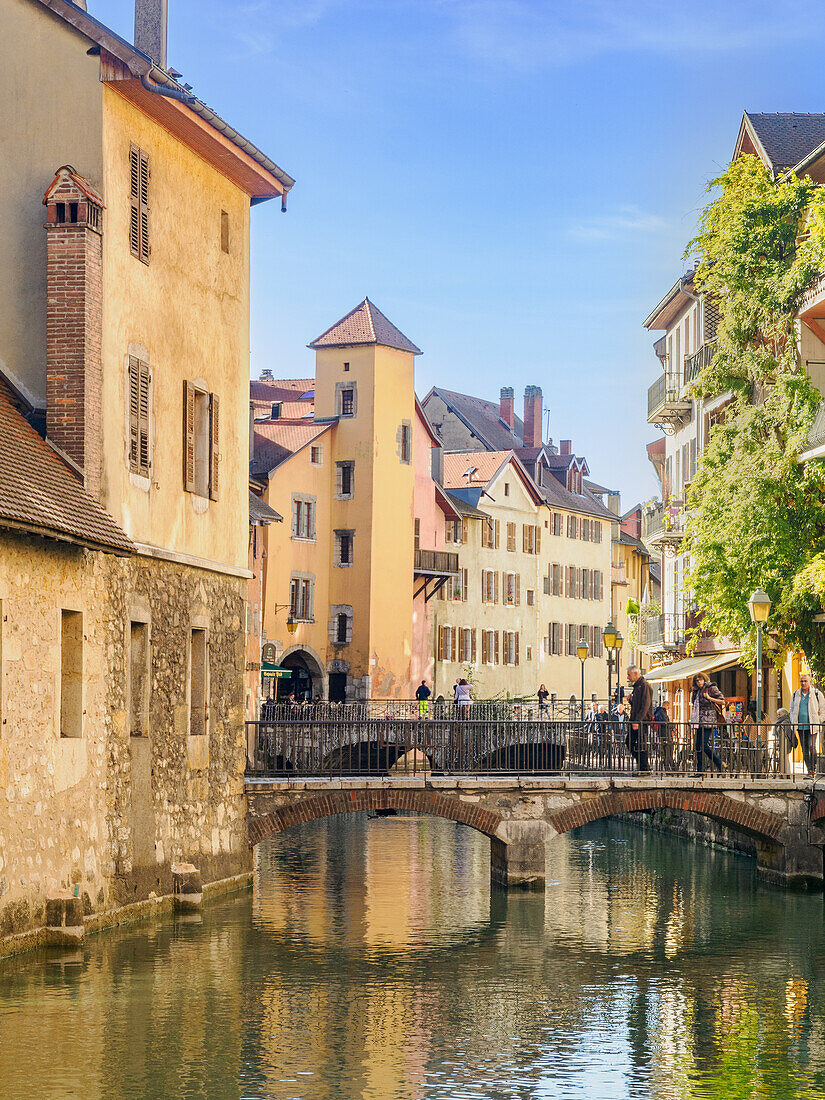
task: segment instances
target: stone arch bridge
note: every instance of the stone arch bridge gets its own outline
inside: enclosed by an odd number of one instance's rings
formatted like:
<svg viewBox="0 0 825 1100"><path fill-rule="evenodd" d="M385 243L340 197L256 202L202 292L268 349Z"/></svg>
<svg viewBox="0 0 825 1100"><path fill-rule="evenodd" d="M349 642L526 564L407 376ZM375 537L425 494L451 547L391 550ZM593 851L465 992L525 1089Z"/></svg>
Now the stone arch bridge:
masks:
<svg viewBox="0 0 825 1100"><path fill-rule="evenodd" d="M410 811L442 817L474 828L491 838L491 877L498 885L543 888L546 845L555 837L590 822L617 815L668 808L698 814L752 837L756 843L758 873L766 879L781 885L822 886L825 845L825 790L820 794L809 781L782 779L654 777L601 778L527 777L404 777L390 778L283 779L271 778L246 778L249 847L285 829L322 817L358 811Z"/></svg>

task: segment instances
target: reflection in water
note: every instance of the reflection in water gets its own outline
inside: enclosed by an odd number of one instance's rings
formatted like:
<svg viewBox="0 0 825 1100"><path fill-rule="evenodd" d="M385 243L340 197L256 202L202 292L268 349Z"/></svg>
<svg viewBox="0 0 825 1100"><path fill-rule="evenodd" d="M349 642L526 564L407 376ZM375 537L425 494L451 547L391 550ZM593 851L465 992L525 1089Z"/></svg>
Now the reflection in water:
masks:
<svg viewBox="0 0 825 1100"><path fill-rule="evenodd" d="M257 891L208 908L200 921L138 925L91 939L82 950L66 955L28 955L0 967L0 1097L113 1099L169 1097L239 1100L386 1100L470 1098L651 1098L825 1097L825 926L822 897L785 894L758 884L750 861L616 823L596 825L550 845L546 895L490 893L488 841L470 830L439 819L350 815L293 829L259 847Z"/></svg>

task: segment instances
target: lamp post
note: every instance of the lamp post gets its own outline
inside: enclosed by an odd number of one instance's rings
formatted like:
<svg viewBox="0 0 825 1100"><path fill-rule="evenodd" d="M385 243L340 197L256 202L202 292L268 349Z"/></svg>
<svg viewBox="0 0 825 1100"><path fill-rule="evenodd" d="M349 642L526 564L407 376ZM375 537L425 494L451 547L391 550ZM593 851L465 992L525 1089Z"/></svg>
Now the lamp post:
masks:
<svg viewBox="0 0 825 1100"><path fill-rule="evenodd" d="M607 651L608 671L608 714L610 711L610 703L612 696L612 654L616 644L617 631L611 620L605 627L602 633L603 642Z"/></svg>
<svg viewBox="0 0 825 1100"><path fill-rule="evenodd" d="M581 662L581 717L582 725L584 722L584 701L585 679L585 661L589 654L589 646L587 640L582 638L577 647L577 654Z"/></svg>
<svg viewBox="0 0 825 1100"><path fill-rule="evenodd" d="M763 717L762 664L762 632L769 615L771 604L770 597L762 587L755 589L748 602L751 619L756 626L757 634L756 659L756 685L757 707L757 722L761 722Z"/></svg>

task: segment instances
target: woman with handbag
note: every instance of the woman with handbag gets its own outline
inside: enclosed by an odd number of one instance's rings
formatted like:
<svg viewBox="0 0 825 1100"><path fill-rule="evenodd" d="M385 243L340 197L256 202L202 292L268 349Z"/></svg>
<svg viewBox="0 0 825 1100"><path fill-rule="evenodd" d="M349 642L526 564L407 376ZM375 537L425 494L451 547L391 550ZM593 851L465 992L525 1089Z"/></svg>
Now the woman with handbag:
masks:
<svg viewBox="0 0 825 1100"><path fill-rule="evenodd" d="M691 724L694 729L694 746L696 757L696 770L701 773L703 769L703 756L707 756L717 771L721 773L722 763L714 745L715 733L726 701L724 696L716 685L710 682L704 674L698 673L693 679L693 690L691 698Z"/></svg>

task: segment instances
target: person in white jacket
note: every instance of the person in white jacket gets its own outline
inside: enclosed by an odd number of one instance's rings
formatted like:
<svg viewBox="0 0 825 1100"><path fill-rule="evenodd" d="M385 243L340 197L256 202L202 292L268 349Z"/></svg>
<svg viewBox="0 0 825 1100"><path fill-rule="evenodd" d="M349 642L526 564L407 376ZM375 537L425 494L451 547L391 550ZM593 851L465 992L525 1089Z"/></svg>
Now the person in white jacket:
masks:
<svg viewBox="0 0 825 1100"><path fill-rule="evenodd" d="M793 693L790 706L790 719L792 726L796 728L802 750L803 758L807 772L812 775L815 770L816 741L820 727L825 720L825 697L820 689L814 686L809 675L804 673L800 677L800 688Z"/></svg>

